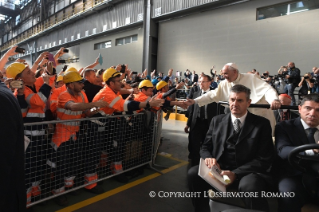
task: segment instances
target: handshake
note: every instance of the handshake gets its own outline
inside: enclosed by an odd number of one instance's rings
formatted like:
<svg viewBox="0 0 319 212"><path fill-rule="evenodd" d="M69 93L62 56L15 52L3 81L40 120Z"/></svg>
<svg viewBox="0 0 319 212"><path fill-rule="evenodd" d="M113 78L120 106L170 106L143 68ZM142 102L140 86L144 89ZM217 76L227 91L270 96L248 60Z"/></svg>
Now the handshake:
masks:
<svg viewBox="0 0 319 212"><path fill-rule="evenodd" d="M196 102L192 99L188 99L184 101L179 101L176 105L184 109L185 109L189 108L187 107L194 104Z"/></svg>

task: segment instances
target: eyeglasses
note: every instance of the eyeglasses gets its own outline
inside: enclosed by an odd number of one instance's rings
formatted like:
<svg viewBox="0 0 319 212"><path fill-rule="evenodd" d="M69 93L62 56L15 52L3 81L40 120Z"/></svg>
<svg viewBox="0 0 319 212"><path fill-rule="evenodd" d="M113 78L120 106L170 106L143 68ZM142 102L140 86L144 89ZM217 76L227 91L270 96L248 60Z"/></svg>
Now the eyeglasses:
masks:
<svg viewBox="0 0 319 212"><path fill-rule="evenodd" d="M210 81L198 81L198 83L205 83Z"/></svg>

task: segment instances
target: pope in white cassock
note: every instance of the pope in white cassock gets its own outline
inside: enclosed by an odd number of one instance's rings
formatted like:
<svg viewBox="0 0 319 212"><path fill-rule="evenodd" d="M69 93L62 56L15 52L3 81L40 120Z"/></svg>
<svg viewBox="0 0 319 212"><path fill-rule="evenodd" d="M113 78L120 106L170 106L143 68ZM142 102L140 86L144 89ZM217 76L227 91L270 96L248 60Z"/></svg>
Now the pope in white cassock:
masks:
<svg viewBox="0 0 319 212"><path fill-rule="evenodd" d="M207 104L212 103L210 102L228 101L229 98L230 88L238 83L247 87L252 91L250 96L252 104L270 104L272 110L266 108L249 108L249 111L255 114L266 118L270 121L273 131L276 123L274 115L272 111L280 108L281 104L279 100L278 95L275 89L264 81L257 77L253 74L243 74L239 73L236 63L227 63L222 70L225 80L222 81L215 90L212 90L205 94L195 99L188 99L185 103L187 106L197 103L200 107Z"/></svg>

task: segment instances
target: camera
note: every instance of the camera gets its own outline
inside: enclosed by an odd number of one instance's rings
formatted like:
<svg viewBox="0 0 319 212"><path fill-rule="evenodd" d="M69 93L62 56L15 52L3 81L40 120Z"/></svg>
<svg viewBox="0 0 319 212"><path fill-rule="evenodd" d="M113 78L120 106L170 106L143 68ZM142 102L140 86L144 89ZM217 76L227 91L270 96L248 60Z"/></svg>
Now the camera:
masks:
<svg viewBox="0 0 319 212"><path fill-rule="evenodd" d="M65 53L69 53L69 49L64 49L63 52Z"/></svg>
<svg viewBox="0 0 319 212"><path fill-rule="evenodd" d="M65 72L68 66L69 65L64 65L63 70L62 68L62 72Z"/></svg>
<svg viewBox="0 0 319 212"><path fill-rule="evenodd" d="M124 63L122 66L121 64L121 71L119 72L124 73L125 73L125 72L126 67Z"/></svg>
<svg viewBox="0 0 319 212"><path fill-rule="evenodd" d="M309 79L309 76L304 76L304 79Z"/></svg>
<svg viewBox="0 0 319 212"><path fill-rule="evenodd" d="M66 60L58 59L57 62L60 63L66 63Z"/></svg>
<svg viewBox="0 0 319 212"><path fill-rule="evenodd" d="M16 53L25 53L25 49L23 48L17 47L15 50Z"/></svg>
<svg viewBox="0 0 319 212"><path fill-rule="evenodd" d="M19 80L14 80L10 82L10 87L15 89L19 89L23 87L23 81Z"/></svg>

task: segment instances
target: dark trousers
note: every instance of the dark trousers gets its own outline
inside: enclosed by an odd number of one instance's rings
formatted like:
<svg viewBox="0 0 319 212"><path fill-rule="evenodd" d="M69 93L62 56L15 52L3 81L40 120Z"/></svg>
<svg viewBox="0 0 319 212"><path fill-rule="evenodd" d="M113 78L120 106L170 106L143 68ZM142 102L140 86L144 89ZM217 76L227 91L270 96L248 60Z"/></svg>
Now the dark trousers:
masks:
<svg viewBox="0 0 319 212"><path fill-rule="evenodd" d="M82 175L79 173L83 173L82 165L82 144L78 141L80 140L74 140L71 138L70 140L63 143L58 147L57 151L53 150L52 156L50 160L51 162L55 163L56 167L57 168L53 168L52 172L54 173L54 181L52 187L54 189L58 189L64 186L65 184L64 178L67 177L66 178L74 176L77 178L79 178L83 179L83 174Z"/></svg>
<svg viewBox="0 0 319 212"><path fill-rule="evenodd" d="M296 99L295 101L294 91L296 87L297 86L292 83L288 84L287 83L284 89L284 92L287 93L288 93L288 94L291 98L292 99L291 106L297 105L296 104Z"/></svg>
<svg viewBox="0 0 319 212"><path fill-rule="evenodd" d="M102 126L97 124L90 121L84 121L80 129L78 139L81 140L82 145L83 143L82 150L82 156L84 164L84 170L83 174L92 174L97 172L97 167L99 163L101 156L101 142L103 142L103 137L104 133L99 132L99 127L103 127Z"/></svg>
<svg viewBox="0 0 319 212"><path fill-rule="evenodd" d="M261 198L261 191L268 191L271 187L267 181L261 176L258 174L252 173L243 177L237 181L232 184L229 188L238 189L239 192L259 192L258 198L243 198L246 208L264 211L268 211L268 204L266 198ZM196 212L209 212L209 200L208 195L204 196L204 192L206 192L210 189L213 189L211 185L209 184L198 175L198 170L199 166L195 166L188 170L188 182L189 188L191 192L201 192L200 197L198 198L192 198L192 202Z"/></svg>
<svg viewBox="0 0 319 212"><path fill-rule="evenodd" d="M301 209L308 199L309 198L307 192L302 183L302 177L303 176L299 175L297 176L287 177L280 180L278 186L279 192L294 192L295 196L293 197L287 197L279 198L279 211L282 212L299 212L302 210Z"/></svg>
<svg viewBox="0 0 319 212"><path fill-rule="evenodd" d="M210 124L207 119L205 120L198 118L196 119L196 123L193 128L190 129L189 138L188 151L189 149L189 159L193 160L192 161L192 166L198 165L199 164L200 156L199 152L202 145L206 136L206 134L209 128L209 124Z"/></svg>
<svg viewBox="0 0 319 212"><path fill-rule="evenodd" d="M31 187L33 182L40 181L41 181L42 186L43 185L47 166L46 165L47 152L48 148L47 141L44 135L40 136L27 136L31 141L28 146L25 152L25 179L26 187L27 189Z"/></svg>

